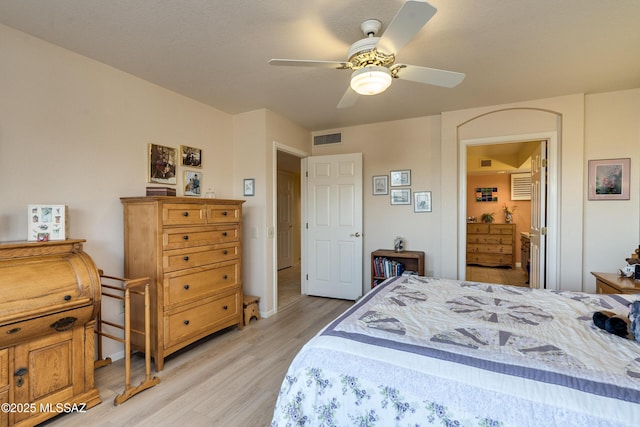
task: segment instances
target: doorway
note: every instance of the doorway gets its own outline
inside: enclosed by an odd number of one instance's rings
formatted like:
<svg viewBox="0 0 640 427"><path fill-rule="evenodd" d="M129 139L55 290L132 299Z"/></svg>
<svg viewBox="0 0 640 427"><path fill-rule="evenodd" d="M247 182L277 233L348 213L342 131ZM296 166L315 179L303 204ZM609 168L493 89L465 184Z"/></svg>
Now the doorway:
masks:
<svg viewBox="0 0 640 427"><path fill-rule="evenodd" d="M467 280L529 286L529 281L533 277L532 287L547 287L547 277L554 277L556 266L553 261L547 262L549 254L545 248L550 247L553 253L554 245L536 247L536 256L523 249L522 242L529 248L529 239L536 237L546 241L549 236L539 234L535 237L533 223L539 224L541 216L545 224L550 219L555 222L557 201L552 198L548 200L549 194L558 194L549 190L549 182L554 189L557 174L555 162L545 163L544 191L532 191L529 202L512 194L510 174L523 173L532 177L531 160L538 161L540 150L554 154L557 147L556 134L535 134L530 138L500 138L462 141L460 161L461 215L460 255L459 274ZM470 262L467 266L467 230L469 222L481 222L481 215L492 214L497 223L505 223L505 208L514 213L514 235L513 244L500 248L510 255L503 257L508 261L499 266L486 266L482 263ZM495 190L491 197L477 197L475 190ZM551 240L555 243L555 230ZM508 260L509 256L513 256L513 260Z"/></svg>
<svg viewBox="0 0 640 427"><path fill-rule="evenodd" d="M277 243L276 247L277 255L277 309L280 310L302 298L301 268L301 157L277 149L277 168L276 199Z"/></svg>

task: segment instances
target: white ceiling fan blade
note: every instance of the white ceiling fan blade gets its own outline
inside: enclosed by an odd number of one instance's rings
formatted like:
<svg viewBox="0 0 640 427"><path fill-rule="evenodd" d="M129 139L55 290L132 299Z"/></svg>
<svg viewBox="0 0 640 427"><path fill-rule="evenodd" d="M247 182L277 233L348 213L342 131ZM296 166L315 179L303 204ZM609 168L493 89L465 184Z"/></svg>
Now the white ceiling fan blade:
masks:
<svg viewBox="0 0 640 427"><path fill-rule="evenodd" d="M351 107L356 104L357 101L360 95L356 92L349 86L347 90L339 102L337 106L338 109L348 108Z"/></svg>
<svg viewBox="0 0 640 427"><path fill-rule="evenodd" d="M412 65L398 64L399 69L397 73L397 77L402 80L407 80L427 84L451 88L456 86L464 80L466 74L457 72L443 70L431 68Z"/></svg>
<svg viewBox="0 0 640 427"><path fill-rule="evenodd" d="M350 69L352 65L350 62L340 61L331 61L309 60L281 59L273 59L269 60L269 65L282 66L288 66L307 67L320 68L343 69Z"/></svg>
<svg viewBox="0 0 640 427"><path fill-rule="evenodd" d="M431 18L436 13L437 9L424 1L412 0L407 0L397 13L382 35L376 46L379 51L389 54L395 54L413 38L417 33Z"/></svg>

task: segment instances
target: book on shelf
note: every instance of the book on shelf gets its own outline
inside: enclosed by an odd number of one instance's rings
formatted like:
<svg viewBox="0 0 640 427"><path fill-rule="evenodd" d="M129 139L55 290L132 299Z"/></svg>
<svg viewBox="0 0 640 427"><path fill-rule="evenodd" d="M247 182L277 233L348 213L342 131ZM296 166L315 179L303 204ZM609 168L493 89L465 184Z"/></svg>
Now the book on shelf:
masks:
<svg viewBox="0 0 640 427"><path fill-rule="evenodd" d="M374 273L375 277L386 278L398 276L401 276L405 270L405 268L403 264L397 261L393 260L383 257L376 257L374 260Z"/></svg>

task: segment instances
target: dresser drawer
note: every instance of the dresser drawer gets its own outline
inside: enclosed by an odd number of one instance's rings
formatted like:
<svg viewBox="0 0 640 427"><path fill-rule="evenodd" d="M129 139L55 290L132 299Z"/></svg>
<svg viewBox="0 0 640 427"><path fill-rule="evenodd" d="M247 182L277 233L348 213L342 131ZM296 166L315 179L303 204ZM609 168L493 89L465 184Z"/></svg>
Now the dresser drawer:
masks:
<svg viewBox="0 0 640 427"><path fill-rule="evenodd" d="M472 224L467 224L467 233L470 234L489 234L489 224L474 223Z"/></svg>
<svg viewBox="0 0 640 427"><path fill-rule="evenodd" d="M509 224L491 224L490 227L490 234L503 234L511 236L513 233L514 228L513 225Z"/></svg>
<svg viewBox="0 0 640 427"><path fill-rule="evenodd" d="M513 261L513 256L505 254L504 255L500 254L474 253L467 252L467 264L478 264L488 266L508 266L512 265Z"/></svg>
<svg viewBox="0 0 640 427"><path fill-rule="evenodd" d="M207 297L214 293L218 293L239 286L239 261L231 261L224 263L216 264L209 268L203 268L171 273L165 274L164 285L164 289L165 307L169 307L177 304L186 303Z"/></svg>
<svg viewBox="0 0 640 427"><path fill-rule="evenodd" d="M163 231L163 248L167 250L208 245L239 241L239 225L225 225L198 227L170 228Z"/></svg>
<svg viewBox="0 0 640 427"><path fill-rule="evenodd" d="M204 204L175 204L169 203L162 206L162 217L164 226L183 225L189 225L206 224L206 209Z"/></svg>
<svg viewBox="0 0 640 427"><path fill-rule="evenodd" d="M165 251L163 254L163 263L164 271L168 272L197 267L238 258L240 251L240 242L225 244L206 246Z"/></svg>
<svg viewBox="0 0 640 427"><path fill-rule="evenodd" d="M483 253L504 254L512 254L513 249L511 245L492 245L472 244L468 244L467 247L467 251L473 253Z"/></svg>
<svg viewBox="0 0 640 427"><path fill-rule="evenodd" d="M218 224L221 223L235 223L240 222L241 212L241 208L235 206L213 205L207 205L207 217L208 223Z"/></svg>
<svg viewBox="0 0 640 427"><path fill-rule="evenodd" d="M86 307L60 312L44 316L10 324L0 326L0 337L2 337L1 346L4 347L27 341L35 337L42 336L50 336L58 332L65 332L71 329L75 326L84 325L94 318L93 309L93 305L87 305Z"/></svg>
<svg viewBox="0 0 640 427"><path fill-rule="evenodd" d="M191 337L197 336L205 332L217 324L232 319L238 315L238 291L237 292L215 299L204 302L202 304L169 315L165 317L165 326L166 330L165 339L165 346L169 347Z"/></svg>

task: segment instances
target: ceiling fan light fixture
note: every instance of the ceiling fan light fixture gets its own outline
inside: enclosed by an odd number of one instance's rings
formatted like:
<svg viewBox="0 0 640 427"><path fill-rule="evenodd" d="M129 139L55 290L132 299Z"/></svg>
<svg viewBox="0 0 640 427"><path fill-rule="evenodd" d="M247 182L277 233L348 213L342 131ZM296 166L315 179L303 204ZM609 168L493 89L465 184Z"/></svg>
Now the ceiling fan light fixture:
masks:
<svg viewBox="0 0 640 427"><path fill-rule="evenodd" d="M375 95L383 92L391 85L392 79L391 73L388 68L374 65L370 65L354 71L351 78L351 88L360 95Z"/></svg>

